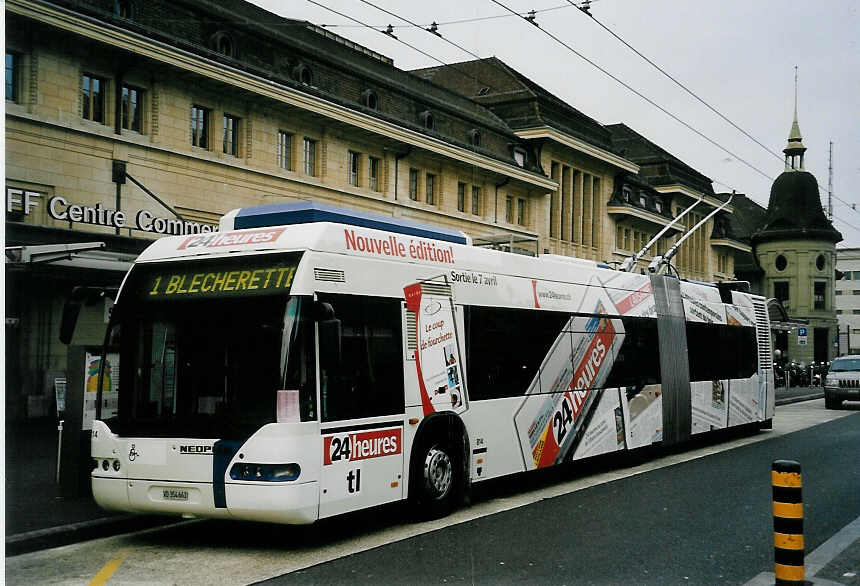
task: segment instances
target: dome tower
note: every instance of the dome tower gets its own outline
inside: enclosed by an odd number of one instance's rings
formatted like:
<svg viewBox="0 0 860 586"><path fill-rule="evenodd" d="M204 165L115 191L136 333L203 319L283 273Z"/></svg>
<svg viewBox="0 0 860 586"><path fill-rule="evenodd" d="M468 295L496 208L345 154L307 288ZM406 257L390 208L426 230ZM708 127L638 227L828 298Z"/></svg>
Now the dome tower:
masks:
<svg viewBox="0 0 860 586"><path fill-rule="evenodd" d="M771 188L767 212L763 223L751 238L755 256L764 273L763 295L781 300L791 318L809 321L804 337L802 329L776 334L775 347L791 360L808 365L813 362L827 362L835 355L833 341L837 333L837 324L833 283L835 275L835 244L842 240L842 236L834 227L823 211L816 178L804 168L804 147L798 123L796 79L794 116L785 150L785 169L774 182Z"/></svg>

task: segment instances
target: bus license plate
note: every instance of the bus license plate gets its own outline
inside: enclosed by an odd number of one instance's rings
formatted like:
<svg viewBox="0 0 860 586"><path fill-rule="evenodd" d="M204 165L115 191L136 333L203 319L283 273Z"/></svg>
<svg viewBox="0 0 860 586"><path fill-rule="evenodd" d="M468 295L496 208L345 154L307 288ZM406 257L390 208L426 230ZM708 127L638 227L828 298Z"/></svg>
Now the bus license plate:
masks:
<svg viewBox="0 0 860 586"><path fill-rule="evenodd" d="M188 501L189 493L188 489L163 489L163 500L180 501Z"/></svg>

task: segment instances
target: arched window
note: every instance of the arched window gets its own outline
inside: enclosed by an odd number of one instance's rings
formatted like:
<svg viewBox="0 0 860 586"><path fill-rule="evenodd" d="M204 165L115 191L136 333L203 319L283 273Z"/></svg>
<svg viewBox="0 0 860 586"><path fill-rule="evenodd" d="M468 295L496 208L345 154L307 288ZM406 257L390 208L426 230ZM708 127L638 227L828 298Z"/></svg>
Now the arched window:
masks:
<svg viewBox="0 0 860 586"><path fill-rule="evenodd" d="M235 44L232 38L227 32L219 31L212 36L210 42L212 49L219 54L229 57L235 57Z"/></svg>
<svg viewBox="0 0 860 586"><path fill-rule="evenodd" d="M133 3L129 0L114 0L114 14L120 18L129 19L133 19L134 15L134 7Z"/></svg>
<svg viewBox="0 0 860 586"><path fill-rule="evenodd" d="M362 91L361 98L361 103L368 108L374 110L378 110L379 106L379 100L378 96L375 91L369 89Z"/></svg>
<svg viewBox="0 0 860 586"><path fill-rule="evenodd" d="M472 146L479 147L481 146L481 132L477 129L471 129L468 134L468 138L469 142Z"/></svg>
<svg viewBox="0 0 860 586"><path fill-rule="evenodd" d="M419 114L419 119L425 129L432 130L436 130L436 123L435 118L429 110L425 110Z"/></svg>
<svg viewBox="0 0 860 586"><path fill-rule="evenodd" d="M312 71L307 65L302 63L296 66L293 71L293 76L295 80L304 85L312 86L313 78Z"/></svg>

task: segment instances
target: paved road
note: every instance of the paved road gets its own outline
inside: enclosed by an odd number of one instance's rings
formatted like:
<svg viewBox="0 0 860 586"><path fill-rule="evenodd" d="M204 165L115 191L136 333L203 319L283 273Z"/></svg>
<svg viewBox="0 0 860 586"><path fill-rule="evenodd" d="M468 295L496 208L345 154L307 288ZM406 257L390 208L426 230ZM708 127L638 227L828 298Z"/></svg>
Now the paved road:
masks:
<svg viewBox="0 0 860 586"><path fill-rule="evenodd" d="M669 455L637 465L592 467L586 475L524 475L513 481L498 482L478 493L475 504L445 519L423 523L404 522L397 507L342 517L307 529L244 523L193 522L136 534L112 537L6 559L6 579L9 584L57 583L86 585L97 576L111 575L109 584L245 584L276 577L275 583L419 583L451 581L550 583L709 583L742 582L772 568L769 469L772 458L798 458L806 469L810 550L860 514L857 447L860 413L827 411L819 400L780 407L773 430ZM854 467L828 462L834 437L844 437L854 444L841 450L843 460L854 460ZM834 493L823 494L824 482L834 484Z"/></svg>

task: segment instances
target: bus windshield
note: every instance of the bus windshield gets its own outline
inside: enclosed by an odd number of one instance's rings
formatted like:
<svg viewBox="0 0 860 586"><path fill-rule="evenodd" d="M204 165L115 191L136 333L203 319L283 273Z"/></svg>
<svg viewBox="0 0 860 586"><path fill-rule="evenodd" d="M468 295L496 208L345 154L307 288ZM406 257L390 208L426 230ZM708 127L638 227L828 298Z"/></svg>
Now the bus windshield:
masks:
<svg viewBox="0 0 860 586"><path fill-rule="evenodd" d="M314 332L310 297L289 296L289 289L300 255L288 254L141 265L134 267L118 301L119 355L120 387L117 416L105 422L121 436L178 437L245 439L265 424L276 421L277 390L300 390L300 419L316 420L315 395Z"/></svg>

